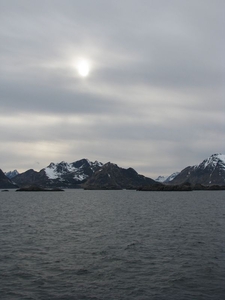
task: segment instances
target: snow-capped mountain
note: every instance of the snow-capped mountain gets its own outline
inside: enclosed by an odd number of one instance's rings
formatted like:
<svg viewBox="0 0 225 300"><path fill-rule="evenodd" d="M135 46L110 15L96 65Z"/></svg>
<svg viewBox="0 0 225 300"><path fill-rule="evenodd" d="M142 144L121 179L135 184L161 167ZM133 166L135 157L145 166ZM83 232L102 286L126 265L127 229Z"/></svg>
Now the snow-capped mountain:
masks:
<svg viewBox="0 0 225 300"><path fill-rule="evenodd" d="M199 164L194 166L190 166L182 170L171 182L171 184L181 184L185 182L189 182L193 185L197 184L208 185L225 185L225 155L223 154L214 154L204 160Z"/></svg>
<svg viewBox="0 0 225 300"><path fill-rule="evenodd" d="M5 175L10 179L11 179L19 174L20 173L16 170L13 171L5 172Z"/></svg>
<svg viewBox="0 0 225 300"><path fill-rule="evenodd" d="M103 164L97 161L92 162L87 159L82 159L72 163L68 163L63 161L59 163L50 163L50 165L43 169L38 172L33 170L29 170L14 177L13 180L15 182L20 186L27 185L38 185L46 187L68 187L75 188L86 180L96 171L101 168Z"/></svg>
<svg viewBox="0 0 225 300"><path fill-rule="evenodd" d="M52 163L47 167L44 170L44 171L46 175L49 179L57 179L63 181L64 181L65 176L72 175L72 178L76 181L82 182L90 176L103 165L102 163L97 161L93 162L92 162L87 159L83 159L72 163L68 163L63 161L61 163L57 163L57 164Z"/></svg>
<svg viewBox="0 0 225 300"><path fill-rule="evenodd" d="M174 173L167 177L165 176L159 176L154 180L161 183L167 183L173 180L180 172L174 172Z"/></svg>

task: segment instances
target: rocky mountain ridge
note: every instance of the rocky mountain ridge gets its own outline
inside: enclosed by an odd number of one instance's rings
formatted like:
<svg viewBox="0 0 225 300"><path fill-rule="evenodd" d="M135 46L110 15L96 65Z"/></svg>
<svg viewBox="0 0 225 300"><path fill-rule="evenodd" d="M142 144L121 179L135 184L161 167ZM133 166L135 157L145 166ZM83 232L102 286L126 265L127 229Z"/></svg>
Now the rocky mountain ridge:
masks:
<svg viewBox="0 0 225 300"><path fill-rule="evenodd" d="M126 169L118 167L118 165L109 162L104 165L97 171L84 183L83 187L86 189L135 189L141 186L153 185L156 182L152 179L144 176L137 173L134 169L130 168Z"/></svg>

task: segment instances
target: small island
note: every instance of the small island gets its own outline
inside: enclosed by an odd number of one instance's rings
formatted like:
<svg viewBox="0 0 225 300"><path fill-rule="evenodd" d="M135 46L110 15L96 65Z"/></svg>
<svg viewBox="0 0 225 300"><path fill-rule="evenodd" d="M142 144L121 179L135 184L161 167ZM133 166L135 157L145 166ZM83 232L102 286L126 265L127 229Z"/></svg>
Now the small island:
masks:
<svg viewBox="0 0 225 300"><path fill-rule="evenodd" d="M20 191L24 192L22 191L37 192L53 192L64 191L63 189L57 188L51 188L51 189L38 186L34 186L34 185L32 186L25 186L20 188L15 191L19 192L17 191L22 192Z"/></svg>

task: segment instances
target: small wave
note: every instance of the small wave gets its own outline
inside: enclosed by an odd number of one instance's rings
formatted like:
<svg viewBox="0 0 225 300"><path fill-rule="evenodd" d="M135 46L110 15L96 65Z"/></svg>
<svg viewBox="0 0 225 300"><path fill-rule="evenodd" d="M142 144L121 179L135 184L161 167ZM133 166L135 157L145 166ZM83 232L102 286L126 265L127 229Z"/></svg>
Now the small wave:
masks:
<svg viewBox="0 0 225 300"><path fill-rule="evenodd" d="M79 275L85 275L90 273L91 272L86 269L80 269L78 270L77 270L76 274Z"/></svg>

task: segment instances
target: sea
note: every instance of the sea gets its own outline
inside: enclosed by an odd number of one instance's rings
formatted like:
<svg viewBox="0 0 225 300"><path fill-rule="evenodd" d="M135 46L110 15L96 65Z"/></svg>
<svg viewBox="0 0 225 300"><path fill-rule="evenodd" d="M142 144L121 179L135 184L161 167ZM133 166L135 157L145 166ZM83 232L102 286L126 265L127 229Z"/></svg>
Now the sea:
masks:
<svg viewBox="0 0 225 300"><path fill-rule="evenodd" d="M0 192L0 300L54 300L58 299L73 300L77 299L98 300L112 299L141 300L180 300L184 299L197 300L225 300L225 191L160 192L140 192L132 190L108 191L69 190L62 192L16 192L12 190L8 192Z"/></svg>

